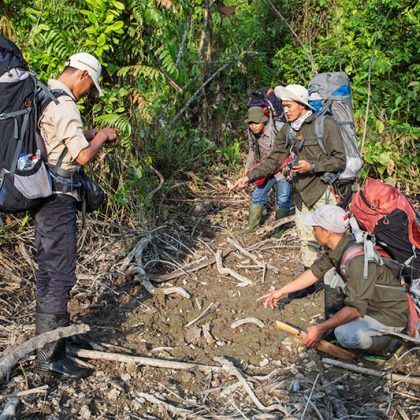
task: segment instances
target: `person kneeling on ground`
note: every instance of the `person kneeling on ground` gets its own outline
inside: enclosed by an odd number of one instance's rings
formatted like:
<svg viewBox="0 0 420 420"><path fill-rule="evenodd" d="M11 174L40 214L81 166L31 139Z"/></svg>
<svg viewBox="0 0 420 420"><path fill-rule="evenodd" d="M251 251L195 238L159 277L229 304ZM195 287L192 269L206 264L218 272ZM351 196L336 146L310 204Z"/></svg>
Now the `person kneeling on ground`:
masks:
<svg viewBox="0 0 420 420"><path fill-rule="evenodd" d="M322 247L326 247L324 254L307 270L292 282L282 288L260 297L265 307L275 308L278 301L288 294L313 284L324 277L325 282L340 289L336 298L341 301L341 306L337 301L335 314L326 314L326 321L307 328L307 337L304 342L305 346L316 347L327 332L334 331L336 339L343 347L366 350L370 352L388 354L396 350L401 345L401 340L395 336L382 334L381 329L396 332L402 331L407 324L409 315L408 301L404 290L390 269L386 266L375 261L368 261L368 279L363 278L364 262L365 255L357 256L349 260L345 277L341 271L337 274L336 267L340 267L343 255L354 243L351 236L346 234L348 223L348 216L344 210L336 206L324 205L313 212L302 214L302 223L308 226L312 226L315 238Z"/></svg>
<svg viewBox="0 0 420 420"><path fill-rule="evenodd" d="M243 174L245 176L257 165L265 160L272 150L276 133L280 130L284 123L274 119L271 123L268 117L264 113L264 109L260 107L251 107L248 111L248 118L244 121L248 124L249 146L249 151ZM254 190L249 210L248 223L246 227L238 231L239 234L246 234L254 232L257 230L261 220L263 211L263 207L267 200L269 192L273 187L277 187L277 210L275 216L276 220L288 216L291 204L291 183L279 172L266 179L263 185L257 185Z"/></svg>

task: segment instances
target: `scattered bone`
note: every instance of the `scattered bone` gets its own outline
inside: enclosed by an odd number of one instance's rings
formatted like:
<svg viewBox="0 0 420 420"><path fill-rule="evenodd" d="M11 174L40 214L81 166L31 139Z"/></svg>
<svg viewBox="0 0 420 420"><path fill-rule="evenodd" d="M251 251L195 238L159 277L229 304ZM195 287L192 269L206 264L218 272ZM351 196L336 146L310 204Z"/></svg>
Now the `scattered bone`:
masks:
<svg viewBox="0 0 420 420"><path fill-rule="evenodd" d="M267 267L274 271L275 273L279 273L278 272L277 268L259 260L257 257L250 252L244 248L234 239L228 236L227 240L230 244L234 246L237 250L250 259L259 267L262 268Z"/></svg>
<svg viewBox="0 0 420 420"><path fill-rule="evenodd" d="M249 317L245 318L235 321L231 324L231 328L234 329L235 329L240 326L245 324L249 324L251 323L256 325L260 328L264 328L264 323L260 320L256 318L252 317Z"/></svg>
<svg viewBox="0 0 420 420"><path fill-rule="evenodd" d="M143 285L147 291L151 294L162 293L165 295L177 294L187 299L191 298L190 294L184 289L181 287L156 288L153 285L149 280L145 279L144 281L143 279Z"/></svg>
<svg viewBox="0 0 420 420"><path fill-rule="evenodd" d="M211 334L210 327L210 323L205 323L207 324L203 324L202 327L203 335L206 340L207 344L211 344L215 341L213 336Z"/></svg>
<svg viewBox="0 0 420 420"><path fill-rule="evenodd" d="M212 307L213 307L214 303L213 302L208 305L208 306L200 315L191 321L187 324L186 323L185 328L187 328L189 327L203 318L207 315Z"/></svg>
<svg viewBox="0 0 420 420"><path fill-rule="evenodd" d="M219 273L223 275L229 275L240 281L241 282L236 285L240 287L245 287L253 284L253 282L247 278L243 276L231 269L223 266L222 257L222 251L218 250L215 257L216 259L216 265Z"/></svg>

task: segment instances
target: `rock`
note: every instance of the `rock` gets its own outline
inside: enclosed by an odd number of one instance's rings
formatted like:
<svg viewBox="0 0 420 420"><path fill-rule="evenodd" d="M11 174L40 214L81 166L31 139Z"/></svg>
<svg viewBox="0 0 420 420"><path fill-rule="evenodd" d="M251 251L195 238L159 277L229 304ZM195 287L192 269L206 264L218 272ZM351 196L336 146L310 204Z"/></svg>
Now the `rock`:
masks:
<svg viewBox="0 0 420 420"><path fill-rule="evenodd" d="M112 401L118 400L116 399L119 397L120 393L120 391L114 388L108 393L108 398Z"/></svg>
<svg viewBox="0 0 420 420"><path fill-rule="evenodd" d="M265 358L260 362L259 366L260 364L260 367L264 367L268 365L269 364L269 360L266 358Z"/></svg>
<svg viewBox="0 0 420 420"><path fill-rule="evenodd" d="M80 410L80 414L81 418L86 419L90 419L91 417L91 413L89 407L87 405L83 405Z"/></svg>

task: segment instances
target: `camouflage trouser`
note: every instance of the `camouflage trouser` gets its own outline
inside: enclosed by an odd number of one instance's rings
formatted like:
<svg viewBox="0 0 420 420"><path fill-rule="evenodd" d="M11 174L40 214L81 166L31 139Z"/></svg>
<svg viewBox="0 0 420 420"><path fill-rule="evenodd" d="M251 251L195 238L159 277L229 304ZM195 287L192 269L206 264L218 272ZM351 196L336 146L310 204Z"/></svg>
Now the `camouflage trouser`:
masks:
<svg viewBox="0 0 420 420"><path fill-rule="evenodd" d="M295 222L300 237L301 245L302 262L305 267L310 267L319 256L319 245L316 241L313 235L312 226L306 226L301 223L301 214L313 211L326 204L334 205L337 204L334 194L328 190L322 196L312 207L307 207L302 201L302 209L300 210L296 208L296 217Z"/></svg>

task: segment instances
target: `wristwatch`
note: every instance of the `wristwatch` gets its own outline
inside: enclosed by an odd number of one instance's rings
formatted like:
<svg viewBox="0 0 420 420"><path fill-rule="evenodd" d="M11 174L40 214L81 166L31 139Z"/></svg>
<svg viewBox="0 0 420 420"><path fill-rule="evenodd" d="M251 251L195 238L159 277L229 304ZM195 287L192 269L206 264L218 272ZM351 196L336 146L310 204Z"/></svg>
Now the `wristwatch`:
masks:
<svg viewBox="0 0 420 420"><path fill-rule="evenodd" d="M310 173L314 173L314 165L312 162L310 165Z"/></svg>

